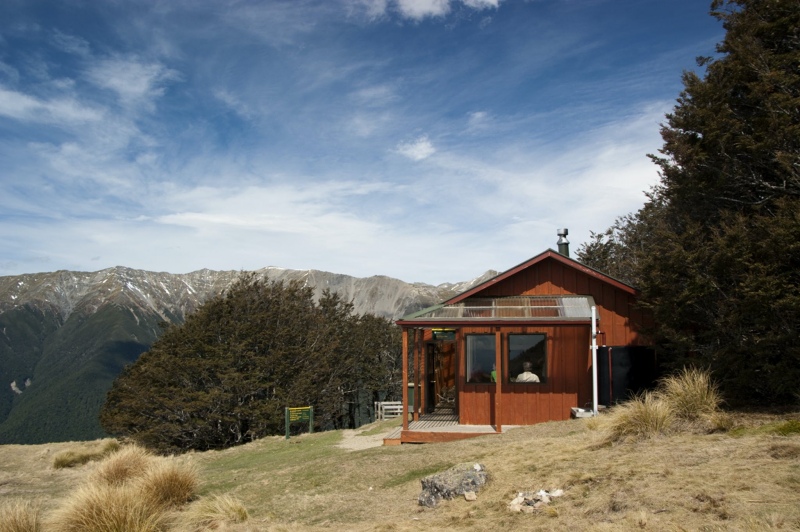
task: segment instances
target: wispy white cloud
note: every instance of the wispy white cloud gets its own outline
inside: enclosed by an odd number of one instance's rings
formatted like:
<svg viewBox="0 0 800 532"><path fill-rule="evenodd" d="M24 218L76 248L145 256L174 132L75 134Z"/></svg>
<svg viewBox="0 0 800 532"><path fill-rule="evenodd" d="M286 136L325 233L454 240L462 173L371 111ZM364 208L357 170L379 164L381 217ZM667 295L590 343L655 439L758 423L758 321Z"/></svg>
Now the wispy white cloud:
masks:
<svg viewBox="0 0 800 532"><path fill-rule="evenodd" d="M115 92L123 104L141 106L149 110L153 108L154 100L164 94L164 86L167 82L180 80L181 76L178 71L169 68L157 62L147 62L134 57L117 57L102 60L91 66L87 73L88 79L98 86Z"/></svg>
<svg viewBox="0 0 800 532"><path fill-rule="evenodd" d="M87 57L91 55L91 48L89 42L80 37L64 33L56 29L52 33L51 40L53 44L57 49L84 57Z"/></svg>
<svg viewBox="0 0 800 532"><path fill-rule="evenodd" d="M468 114L467 123L467 127L468 131L473 132L483 130L487 128L491 122L491 118L486 111L475 111Z"/></svg>
<svg viewBox="0 0 800 532"><path fill-rule="evenodd" d="M466 6L476 9L482 9L493 8L495 9L499 7L502 0L461 0Z"/></svg>
<svg viewBox="0 0 800 532"><path fill-rule="evenodd" d="M223 89L216 89L212 92L214 96L230 108L237 114L243 118L248 119L252 118L255 114L248 103L244 100L236 96L227 90Z"/></svg>
<svg viewBox="0 0 800 532"><path fill-rule="evenodd" d="M369 21L373 22L384 17L387 11L389 0L341 0L349 17L357 16L359 17L363 16Z"/></svg>
<svg viewBox="0 0 800 532"><path fill-rule="evenodd" d="M343 0L349 13L362 15L369 20L375 21L386 17L390 12L395 12L402 17L417 21L429 18L444 17L452 11L454 5L461 4L469 8L476 10L494 9L498 8L503 0Z"/></svg>
<svg viewBox="0 0 800 532"><path fill-rule="evenodd" d="M47 100L41 99L16 91L8 90L0 86L0 115L22 121L63 124L64 123L79 124L101 120L104 115L103 111L94 108L88 107L73 99L65 97Z"/></svg>
<svg viewBox="0 0 800 532"><path fill-rule="evenodd" d="M393 87L387 84L380 84L360 88L352 93L353 98L358 104L374 107L384 106L393 102L399 99Z"/></svg>
<svg viewBox="0 0 800 532"><path fill-rule="evenodd" d="M437 151L430 141L427 136L422 136L410 142L402 142L396 146L396 151L402 155L414 161L420 161L425 159L434 154Z"/></svg>
<svg viewBox="0 0 800 532"><path fill-rule="evenodd" d="M446 15L450 10L450 0L396 0L397 4L397 8L401 14L405 17L418 20L428 17L440 17Z"/></svg>
<svg viewBox="0 0 800 532"><path fill-rule="evenodd" d="M19 82L19 71L15 68L8 64L0 60L0 75L4 76L8 79L13 82Z"/></svg>

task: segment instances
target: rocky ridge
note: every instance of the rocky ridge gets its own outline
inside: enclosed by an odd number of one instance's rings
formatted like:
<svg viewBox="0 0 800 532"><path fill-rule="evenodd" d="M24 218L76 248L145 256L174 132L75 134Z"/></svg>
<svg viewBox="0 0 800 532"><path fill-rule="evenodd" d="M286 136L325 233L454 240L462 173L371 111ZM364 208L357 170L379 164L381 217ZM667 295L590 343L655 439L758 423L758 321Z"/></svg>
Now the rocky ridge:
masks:
<svg viewBox="0 0 800 532"><path fill-rule="evenodd" d="M0 443L39 443L101 437L103 433L97 420L97 413L114 378L157 339L164 323L180 323L208 299L222 292L236 280L242 272L201 270L185 274L174 274L117 267L93 272L62 271L0 277ZM472 281L434 286L421 283L408 283L385 276L361 278L315 270L296 270L268 267L254 273L276 281L298 281L311 288L317 298L327 289L352 302L356 314L369 314L394 319L445 300L495 275L492 270Z"/></svg>

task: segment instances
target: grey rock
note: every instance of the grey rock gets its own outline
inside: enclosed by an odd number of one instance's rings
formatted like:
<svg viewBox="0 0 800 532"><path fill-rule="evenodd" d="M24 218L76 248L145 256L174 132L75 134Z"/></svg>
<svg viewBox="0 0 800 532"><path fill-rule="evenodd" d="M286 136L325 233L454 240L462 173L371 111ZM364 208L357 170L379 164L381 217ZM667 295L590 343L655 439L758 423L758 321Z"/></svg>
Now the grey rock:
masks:
<svg viewBox="0 0 800 532"><path fill-rule="evenodd" d="M463 496L468 492L476 493L489 481L489 475L484 466L480 464L466 463L457 465L444 472L425 477L421 480L422 491L418 499L420 505L432 508L438 505L440 500L450 500L459 496Z"/></svg>

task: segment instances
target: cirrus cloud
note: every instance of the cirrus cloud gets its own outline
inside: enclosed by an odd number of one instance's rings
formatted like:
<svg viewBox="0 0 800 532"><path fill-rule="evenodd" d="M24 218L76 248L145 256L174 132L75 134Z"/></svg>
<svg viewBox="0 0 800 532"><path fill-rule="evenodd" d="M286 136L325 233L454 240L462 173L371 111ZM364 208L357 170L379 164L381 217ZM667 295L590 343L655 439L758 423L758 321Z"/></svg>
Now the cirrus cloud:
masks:
<svg viewBox="0 0 800 532"><path fill-rule="evenodd" d="M437 151L430 141L427 136L422 136L412 141L399 143L396 149L397 152L406 157L415 161L420 161L425 159L434 154Z"/></svg>

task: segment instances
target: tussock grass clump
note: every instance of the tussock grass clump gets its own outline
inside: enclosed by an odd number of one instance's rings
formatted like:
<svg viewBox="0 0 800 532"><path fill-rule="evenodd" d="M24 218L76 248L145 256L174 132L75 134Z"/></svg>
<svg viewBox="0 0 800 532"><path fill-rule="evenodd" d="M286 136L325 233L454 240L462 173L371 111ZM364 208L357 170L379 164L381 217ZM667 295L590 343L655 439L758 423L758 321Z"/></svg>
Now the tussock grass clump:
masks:
<svg viewBox="0 0 800 532"><path fill-rule="evenodd" d="M145 497L149 499L153 504L167 508L176 508L190 501L196 497L199 484L199 479L196 466L190 463L180 462L174 459L163 458L152 463L142 476L136 479L135 485Z"/></svg>
<svg viewBox="0 0 800 532"><path fill-rule="evenodd" d="M608 417L606 427L606 441L611 442L617 442L627 440L641 440L668 433L672 427L675 420L675 413L670 404L662 400L657 393L646 392L629 401L615 407Z"/></svg>
<svg viewBox="0 0 800 532"><path fill-rule="evenodd" d="M604 424L606 431L606 442L611 443L630 439L639 440L678 431L706 432L729 431L734 425L733 418L719 409L722 399L708 372L685 367L679 374L663 378L656 392L646 392L630 401L614 407Z"/></svg>
<svg viewBox="0 0 800 532"><path fill-rule="evenodd" d="M152 504L136 487L128 485L118 486L103 484L90 484L82 487L72 494L52 516L47 523L52 529L67 532L108 531L106 532L159 532L167 529L167 516L162 508Z"/></svg>
<svg viewBox="0 0 800 532"><path fill-rule="evenodd" d="M184 532L190 532L219 529L227 525L246 522L249 518L248 511L238 499L226 494L201 498L190 505L176 520L175 529Z"/></svg>
<svg viewBox="0 0 800 532"><path fill-rule="evenodd" d="M197 469L193 463L173 458L158 457L151 454L145 449L137 446L126 446L108 457L89 475L87 484L80 488L65 500L48 522L52 529L66 532L77 531L117 531L146 532L167 530L172 518L171 512L195 498L199 484Z"/></svg>
<svg viewBox="0 0 800 532"><path fill-rule="evenodd" d="M157 459L150 452L143 448L133 445L122 447L118 452L112 454L100 463L98 467L91 475L90 480L93 482L107 485L116 486L121 485L130 480L144 474L152 465Z"/></svg>
<svg viewBox="0 0 800 532"><path fill-rule="evenodd" d="M675 414L679 418L691 421L700 419L718 412L722 399L716 386L713 382L709 373L693 368L684 368L679 374L666 377L660 382L659 393L665 402L669 403Z"/></svg>
<svg viewBox="0 0 800 532"><path fill-rule="evenodd" d="M100 447L88 450L69 450L56 454L53 460L53 467L57 469L73 467L85 464L91 461L98 461L119 450L120 446L119 442L115 440L105 440Z"/></svg>
<svg viewBox="0 0 800 532"><path fill-rule="evenodd" d="M12 500L0 503L0 532L38 532L42 530L41 523L40 510L38 506L28 501L18 500Z"/></svg>

